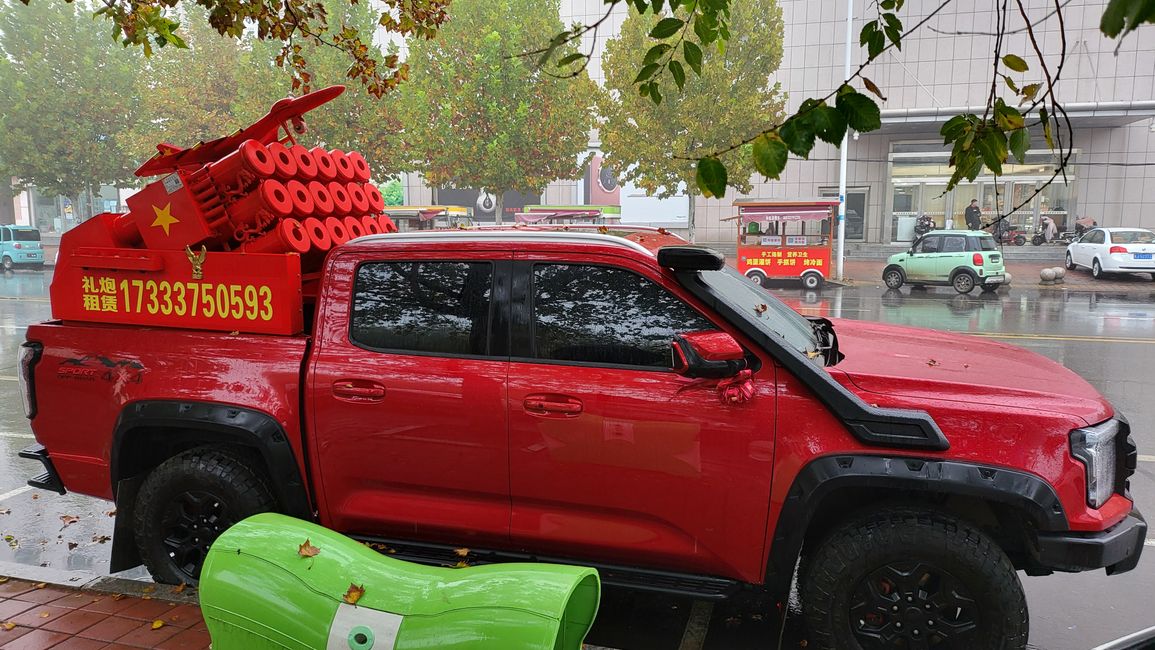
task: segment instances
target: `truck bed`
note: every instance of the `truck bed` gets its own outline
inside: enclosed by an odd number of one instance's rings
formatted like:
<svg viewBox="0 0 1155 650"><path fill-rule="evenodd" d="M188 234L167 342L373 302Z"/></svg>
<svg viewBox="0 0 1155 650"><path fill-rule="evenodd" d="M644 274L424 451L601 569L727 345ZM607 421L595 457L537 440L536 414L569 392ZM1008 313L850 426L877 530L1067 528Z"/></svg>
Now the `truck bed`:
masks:
<svg viewBox="0 0 1155 650"><path fill-rule="evenodd" d="M67 490L107 499L114 498L110 475L111 453L119 418L126 406L142 400L206 401L260 410L278 419L298 459L303 459L300 408L302 368L309 344L308 335L281 336L52 321L29 327L27 340L43 344L43 353L33 372L37 411L34 422L38 442L50 450L51 458Z"/></svg>

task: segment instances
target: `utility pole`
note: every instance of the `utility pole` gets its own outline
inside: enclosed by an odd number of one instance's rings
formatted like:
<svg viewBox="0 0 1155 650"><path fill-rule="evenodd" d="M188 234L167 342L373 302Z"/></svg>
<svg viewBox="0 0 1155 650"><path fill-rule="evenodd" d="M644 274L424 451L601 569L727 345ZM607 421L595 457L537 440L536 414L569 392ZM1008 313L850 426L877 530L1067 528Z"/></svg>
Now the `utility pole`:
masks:
<svg viewBox="0 0 1155 650"><path fill-rule="evenodd" d="M839 194L839 201L837 224L837 254L836 277L841 281L844 277L844 271L846 200L847 151L850 140L850 129L848 128L844 136L840 149ZM853 33L853 12L854 0L847 0L846 33L845 43L844 80L849 78L851 74L851 52Z"/></svg>

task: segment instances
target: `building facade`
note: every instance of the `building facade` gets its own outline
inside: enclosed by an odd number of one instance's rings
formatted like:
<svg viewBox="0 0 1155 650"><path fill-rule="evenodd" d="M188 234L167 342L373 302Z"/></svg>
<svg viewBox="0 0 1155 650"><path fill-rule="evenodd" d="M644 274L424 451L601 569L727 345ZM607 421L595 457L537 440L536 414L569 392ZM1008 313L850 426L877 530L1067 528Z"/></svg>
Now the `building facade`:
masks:
<svg viewBox="0 0 1155 650"><path fill-rule="evenodd" d="M1032 133L1032 148L1024 165L1012 160L998 179L986 173L947 192L949 150L943 147L939 130L948 118L963 112L981 113L990 91L996 15L991 4L953 2L904 42L901 50L891 49L870 65L866 73L888 96L881 104L884 125L877 132L854 134L849 143L847 177L848 241L891 243L910 241L916 216L927 213L941 226L962 223L963 210L976 198L988 219L1021 202L1054 173L1056 157L1045 147L1042 132ZM1147 26L1120 42L1103 37L1098 27L1105 3L1075 0L1063 4L1063 31L1050 1L1033 0L1025 3L1045 56L1054 68L1065 38L1067 55L1056 90L1074 125L1074 153L1065 177L1049 185L1010 218L1014 224L1031 231L1048 215L1060 228L1073 226L1075 217L1089 216L1101 225L1155 227L1155 40ZM771 77L788 93L788 110L793 111L808 97L822 97L843 81L846 0L779 0L786 24L783 64ZM735 242L735 225L722 219L734 214L733 201L742 198L782 199L838 196L839 149L819 142L808 161L792 157L780 181L757 177L750 195L729 194L720 200L698 198L695 206L697 241L726 248ZM1002 51L1020 54L1033 68L1021 76L1023 84L1042 80L1021 17L1013 10ZM606 10L601 0L562 0L562 23L593 23ZM852 67L856 69L866 54L856 43L866 15L874 18L875 7L865 0L854 0ZM583 202L581 182L558 182L546 189L543 201L569 204ZM914 25L937 7L939 3L907 2L900 15L906 25ZM671 223L677 216L658 209L647 215L623 215L623 221ZM624 2L601 30L602 38L617 31L625 17ZM594 48L589 73L600 83L602 43L586 42ZM996 90L1014 104L1001 80ZM590 146L596 152L596 132Z"/></svg>

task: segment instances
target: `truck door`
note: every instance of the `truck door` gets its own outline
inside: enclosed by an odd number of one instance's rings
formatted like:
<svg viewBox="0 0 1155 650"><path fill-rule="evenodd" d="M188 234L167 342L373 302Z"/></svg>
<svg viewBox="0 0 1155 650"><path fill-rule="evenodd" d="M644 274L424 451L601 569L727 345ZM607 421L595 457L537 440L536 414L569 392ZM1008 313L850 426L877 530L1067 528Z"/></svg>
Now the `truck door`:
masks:
<svg viewBox="0 0 1155 650"><path fill-rule="evenodd" d="M772 466L775 402L773 364L764 364L758 374L756 396L744 405L723 405L719 399L715 381L691 380L672 372L671 342L675 334L720 327L639 268L624 268L596 262L568 263L526 260L515 263L512 303L513 337L509 387L510 461L512 505L511 538L541 552L639 566L676 563L690 573L736 576L760 582Z"/></svg>
<svg viewBox="0 0 1155 650"><path fill-rule="evenodd" d="M441 254L432 258L410 255L403 259L383 257L368 260L338 259L330 268L330 281L320 299L318 338L309 385L314 455L323 524L339 531L455 544L500 545L507 543L510 511L505 397L508 366L508 325L499 295L508 289L508 253Z"/></svg>

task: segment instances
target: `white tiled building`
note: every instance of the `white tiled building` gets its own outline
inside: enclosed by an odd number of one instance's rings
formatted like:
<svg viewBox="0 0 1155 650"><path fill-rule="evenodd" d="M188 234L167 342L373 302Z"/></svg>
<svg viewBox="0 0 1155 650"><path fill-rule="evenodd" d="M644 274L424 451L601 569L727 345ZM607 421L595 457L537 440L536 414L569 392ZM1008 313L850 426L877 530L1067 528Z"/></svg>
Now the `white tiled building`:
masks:
<svg viewBox="0 0 1155 650"><path fill-rule="evenodd" d="M995 15L989 4L954 2L896 50L884 54L866 73L887 94L881 131L861 135L850 143L848 173L848 238L874 242L909 240L915 216L926 212L942 224L949 218L960 224L964 207L975 197L993 215L997 192L1000 205L1031 192L1054 168L1040 132L1032 137L1034 149L1025 165L1010 165L998 181L987 175L943 195L949 172L938 131L945 119L970 109L981 113L991 86ZM1042 214L1050 214L1060 226L1086 214L1103 225L1155 226L1155 28L1145 27L1125 39L1115 56L1116 41L1103 37L1097 26L1105 3L1090 0L1072 0L1065 5L1067 60L1057 89L1075 125L1075 153L1066 185L1059 183L1043 191L1029 206L1013 216L1013 221L1032 229ZM846 0L780 0L786 24L784 63L773 76L789 95L788 109L794 110L805 98L825 95L843 80ZM780 182L756 182L750 196L761 198L796 198L837 195L839 151L820 142L809 160L791 160ZM733 192L723 200L697 199L698 242L727 245L734 241L733 225L719 220L733 213ZM604 12L603 0L562 0L562 23L591 23ZM545 190L543 203L574 204L583 200L581 182L557 182ZM1003 51L1021 54L1032 66L1023 83L1038 81L1038 67L1024 31L1006 37ZM602 29L589 70L596 81L601 81L600 56L605 39L617 31L625 15L624 3ZM1036 26L1045 55L1056 57L1062 42L1057 19L1053 16ZM875 9L864 0L855 0L853 64L856 68L866 53L856 46L863 13ZM909 0L900 15L911 26L939 4ZM1026 5L1033 22L1046 16L1054 6L1050 0L1029 0ZM673 204L676 214L647 214L646 220L668 222L685 213ZM1011 30L1021 29L1023 22L1012 5ZM414 183L410 199L430 196ZM1000 81L999 93L1009 93ZM596 149L596 133L590 143Z"/></svg>

